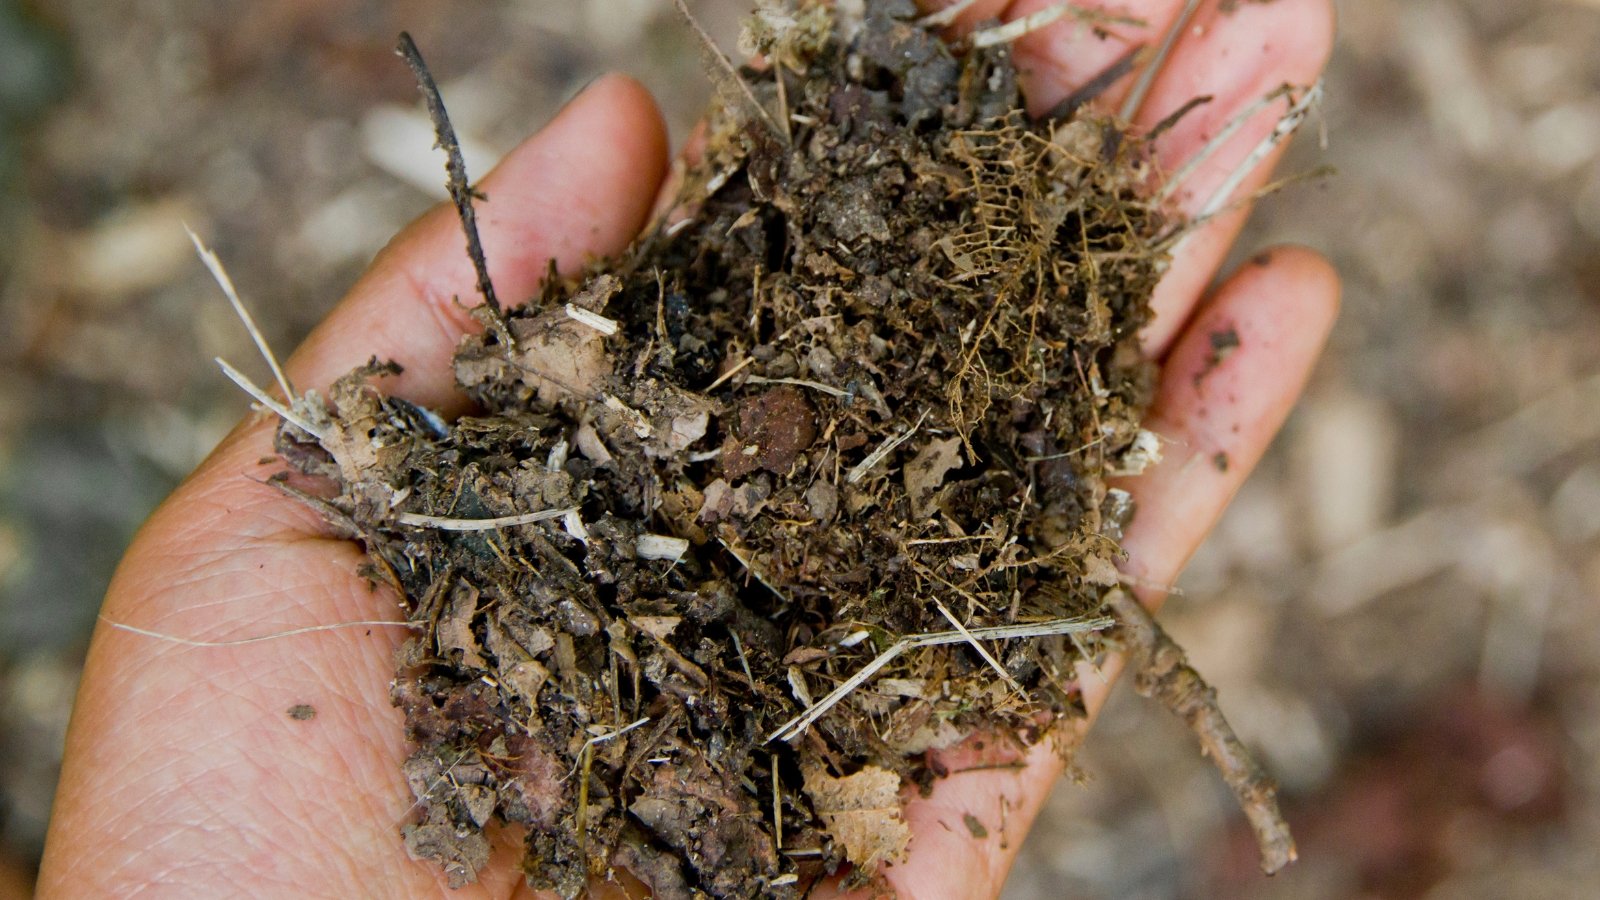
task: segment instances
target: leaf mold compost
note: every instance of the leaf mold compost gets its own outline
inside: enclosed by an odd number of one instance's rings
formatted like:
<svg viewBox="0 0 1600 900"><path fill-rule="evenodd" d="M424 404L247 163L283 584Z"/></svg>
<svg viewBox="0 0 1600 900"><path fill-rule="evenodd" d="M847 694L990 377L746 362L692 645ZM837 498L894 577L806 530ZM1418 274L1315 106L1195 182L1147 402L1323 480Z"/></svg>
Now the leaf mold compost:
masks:
<svg viewBox="0 0 1600 900"><path fill-rule="evenodd" d="M765 4L746 27L744 47L762 66L711 65L719 85L701 149L670 210L623 256L553 278L525 304L501 307L483 276L482 330L459 343L453 373L475 410L452 423L381 390L395 364L376 361L283 408L276 448L293 470L277 480L366 547L369 577L397 591L414 635L400 648L391 692L412 751L403 772L417 803L402 836L410 853L442 867L454 887L473 882L490 858L485 829L501 822L525 831L528 882L571 898L621 867L662 897L800 897L821 873L871 884L908 852L904 797L939 790L938 752L974 735L1011 752L1061 737L1084 710L1076 679L1080 662L1101 663L1129 621L1116 563L1131 496L1107 483L1158 461L1161 443L1140 426L1158 375L1138 341L1177 219L1163 208L1144 140L1081 101L1037 121L1026 115L1006 41L952 43L907 0L881 0L858 9ZM481 271L464 171L450 178ZM447 150L454 143L435 90L429 100Z"/></svg>

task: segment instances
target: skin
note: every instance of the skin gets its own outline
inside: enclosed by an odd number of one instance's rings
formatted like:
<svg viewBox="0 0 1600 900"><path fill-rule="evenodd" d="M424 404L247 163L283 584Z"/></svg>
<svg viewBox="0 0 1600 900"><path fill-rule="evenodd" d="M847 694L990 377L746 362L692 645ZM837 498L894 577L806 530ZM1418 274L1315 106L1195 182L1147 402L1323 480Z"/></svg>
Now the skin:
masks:
<svg viewBox="0 0 1600 900"><path fill-rule="evenodd" d="M400 628L341 629L231 647L192 647L101 626L93 638L70 731L38 890L41 897L161 895L430 897L446 893L437 866L408 860L397 834L413 805L399 768L406 755L401 714L387 700ZM1207 292L1248 211L1242 208L1203 227L1181 246L1160 288L1146 346L1167 365L1150 427L1168 439L1165 461L1127 484L1141 511L1125 537L1125 572L1142 585L1170 585L1270 442L1295 400L1333 323L1340 288L1330 265L1308 250L1284 247L1262 254ZM312 513L259 482L279 467L267 462L275 420L255 414L240 424L141 529L112 581L102 613L109 620L200 641L227 641L329 623L398 618L397 598L357 575L363 556L354 545L330 538ZM660 115L642 86L615 75L596 82L486 177L479 224L500 296L530 297L550 261L569 271L587 258L621 251L644 224L668 170L668 147ZM386 389L451 414L465 408L452 383L447 360L470 320L453 299L472 296L474 280L453 211L439 207L402 232L286 364L296 386L320 388L375 353L406 365ZM1197 93L1216 97L1162 137L1155 152L1173 170L1238 110L1280 82L1310 83L1328 58L1332 28L1328 0L1245 3L1225 15L1209 0L1190 28L1134 121L1148 127ZM906 809L914 834L908 859L886 872L904 898L995 897L1031 823L1061 771L1048 742L1029 754L1026 768L956 774ZM1146 21L1102 40L1065 21L1017 46L1033 108L1047 108L1134 43L1156 43L1182 0L1123 0L1107 5ZM1252 122L1176 194L1180 206L1195 209L1271 126L1276 109ZM497 832L495 855L478 884L450 895L461 898L522 896L519 835ZM1052 1L981 2L957 28L984 17L1015 18ZM1212 332L1236 330L1241 346L1206 374ZM1101 708L1114 670L1084 677L1091 710ZM953 770L993 755L967 745L949 751ZM962 822L969 813L987 825L989 838L975 840ZM296 721L286 711L299 703L315 707L315 719ZM1253 175L1245 191L1265 182L1274 158ZM1141 600L1158 607L1162 593L1145 589Z"/></svg>

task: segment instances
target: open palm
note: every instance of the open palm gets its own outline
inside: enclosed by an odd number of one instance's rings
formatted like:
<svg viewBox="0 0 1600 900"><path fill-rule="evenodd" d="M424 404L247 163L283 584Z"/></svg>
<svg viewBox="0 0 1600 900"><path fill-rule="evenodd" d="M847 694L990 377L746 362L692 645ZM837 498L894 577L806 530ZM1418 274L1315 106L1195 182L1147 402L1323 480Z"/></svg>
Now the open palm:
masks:
<svg viewBox="0 0 1600 900"><path fill-rule="evenodd" d="M41 896L119 896L145 892L191 896L437 896L445 887L437 866L409 861L397 834L413 803L400 768L407 755L401 713L387 701L399 629L344 629L230 646L189 646L102 626L92 643L73 720L40 884ZM1184 241L1157 293L1146 347L1167 366L1150 427L1172 441L1164 462L1128 484L1142 510L1126 535L1127 571L1141 583L1170 584L1280 426L1330 328L1337 300L1337 280L1318 256L1291 247L1262 254L1202 300L1245 216L1242 209L1215 219ZM107 592L105 618L203 642L226 642L328 623L399 618L398 598L358 574L365 557L355 545L330 537L316 515L260 482L279 468L270 459L275 422L259 414L244 421L152 517L133 543ZM503 297L530 297L551 260L564 271L623 248L643 225L666 173L668 154L661 118L648 94L633 81L611 76L594 84L485 179L479 221L496 286ZM473 294L474 277L453 212L441 207L403 232L286 365L297 384L319 388L375 354L405 364L389 390L447 413L462 411L447 362L471 319L454 301ZM1206 0L1133 119L1148 128L1197 95L1213 96L1156 142L1161 165L1175 171L1240 111L1284 82L1306 85L1317 77L1330 49L1332 16L1326 0L1229 4ZM906 898L979 897L997 893L1027 828L1060 771L1048 749L1034 753L1029 766L956 775L907 809L914 831L910 859L888 874ZM1024 38L1016 48L1032 106L1045 110L1139 43L1157 42L1186 0L1124 0L1104 5L1145 22L1102 37L1068 21ZM1175 197L1191 213L1205 203L1271 127L1277 113L1267 109L1192 173ZM510 896L522 892L520 836L504 830L480 882L455 896ZM962 20L1025 17L1056 0L974 3ZM961 823L965 814L1000 822L1002 804L1008 827L976 840ZM1238 350L1216 365L1210 337L1232 329ZM1268 177L1270 157L1239 190L1248 191ZM1091 710L1103 702L1105 687L1092 683ZM301 704L316 710L310 719L287 714ZM1125 86L1097 102L1119 103Z"/></svg>

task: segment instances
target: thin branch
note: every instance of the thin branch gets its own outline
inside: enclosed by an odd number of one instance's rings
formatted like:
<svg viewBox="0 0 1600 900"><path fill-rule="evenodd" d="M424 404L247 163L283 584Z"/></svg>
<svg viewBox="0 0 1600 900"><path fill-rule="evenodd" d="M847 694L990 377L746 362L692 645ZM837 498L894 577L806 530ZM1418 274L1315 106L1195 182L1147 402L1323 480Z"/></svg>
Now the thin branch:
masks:
<svg viewBox="0 0 1600 900"><path fill-rule="evenodd" d="M955 0L957 1L918 20L917 24L926 28L941 28L952 24L963 13L976 4L980 0Z"/></svg>
<svg viewBox="0 0 1600 900"><path fill-rule="evenodd" d="M1060 3L1052 6L1044 8L1001 25L977 31L971 35L970 43L973 48L984 48L1014 41L1048 26L1069 13L1072 9L1068 3Z"/></svg>
<svg viewBox="0 0 1600 900"><path fill-rule="evenodd" d="M1145 24L1143 20L1135 17L1110 14L1103 10L1083 8L1070 2L1062 2L1050 7L1043 8L1000 25L974 32L969 39L973 48L983 48L1014 41L1045 28L1065 16L1070 15L1083 23L1101 27L1110 24L1141 26Z"/></svg>
<svg viewBox="0 0 1600 900"><path fill-rule="evenodd" d="M739 372L750 365L755 361L754 357L747 356L739 363L726 371L705 388L704 393L708 394L726 382Z"/></svg>
<svg viewBox="0 0 1600 900"><path fill-rule="evenodd" d="M755 384L784 384L809 388L837 398L844 398L849 396L847 391L819 382L794 378L768 378L757 376L749 376L746 381Z"/></svg>
<svg viewBox="0 0 1600 900"><path fill-rule="evenodd" d="M790 605L792 601L779 588L766 578L760 570L743 554L725 539L718 537L718 543L755 579L786 605Z"/></svg>
<svg viewBox="0 0 1600 900"><path fill-rule="evenodd" d="M261 331L240 298L231 279L217 256L188 225L184 223L184 228L192 242L201 260L221 288L264 359L271 369L277 382L290 404L296 402L297 398L291 384Z"/></svg>
<svg viewBox="0 0 1600 900"><path fill-rule="evenodd" d="M650 717L646 716L618 729L606 732L589 738L580 749L580 758L569 771L560 781L564 782L575 774L581 762L581 754L599 744L604 743L622 736L643 726L651 721Z"/></svg>
<svg viewBox="0 0 1600 900"><path fill-rule="evenodd" d="M477 225L473 201L476 194L469 180L459 141L449 119L440 91L419 50L409 33L402 31L396 51L411 69L422 93L436 132L437 146L447 153L447 187L458 213L466 239L468 252L477 275L477 288L508 342L512 337L504 321L501 308L491 280Z"/></svg>
<svg viewBox="0 0 1600 900"><path fill-rule="evenodd" d="M1113 590L1106 601L1121 620L1118 631L1124 639L1134 670L1134 686L1141 695L1157 700L1188 724L1236 797L1255 834L1261 857L1261 868L1268 874L1275 874L1297 858L1294 840L1278 806L1276 785L1235 734L1217 704L1216 692L1188 662L1184 653L1135 597L1126 591Z"/></svg>
<svg viewBox="0 0 1600 900"><path fill-rule="evenodd" d="M867 474L874 467L898 447L917 433L929 414L925 411L914 426L905 432L884 442L877 448L848 472L846 478L847 483L854 484Z"/></svg>
<svg viewBox="0 0 1600 900"><path fill-rule="evenodd" d="M1276 180L1231 201L1207 215L1183 221L1169 233L1157 239L1151 246L1159 253L1168 253L1190 234L1217 218L1247 206L1298 183L1326 177L1336 171L1333 167L1324 165L1305 172L1298 173Z"/></svg>
<svg viewBox="0 0 1600 900"><path fill-rule="evenodd" d="M1143 71L1121 107L1120 118L1124 121L1131 121L1145 101L1157 77L1200 4L1200 0L1186 0L1184 6L1165 35L1161 44Z"/></svg>
<svg viewBox="0 0 1600 900"><path fill-rule="evenodd" d="M744 674L747 680L753 688L756 686L746 653L742 645L742 642L737 631L730 628L728 632L732 640Z"/></svg>
<svg viewBox="0 0 1600 900"><path fill-rule="evenodd" d="M1145 141L1153 142L1162 134L1174 127L1191 112L1200 107L1214 101L1214 95L1200 95L1190 99L1151 128L1144 136Z"/></svg>
<svg viewBox="0 0 1600 900"><path fill-rule="evenodd" d="M572 303L566 303L564 311L569 318L594 330L605 336L615 335L620 330L620 323L614 320L578 306Z"/></svg>
<svg viewBox="0 0 1600 900"><path fill-rule="evenodd" d="M569 508L562 508L523 514L483 519L460 519L412 513L397 513L395 519L399 524L417 527L431 528L444 531L466 532L485 531L536 523L564 517L576 510Z"/></svg>

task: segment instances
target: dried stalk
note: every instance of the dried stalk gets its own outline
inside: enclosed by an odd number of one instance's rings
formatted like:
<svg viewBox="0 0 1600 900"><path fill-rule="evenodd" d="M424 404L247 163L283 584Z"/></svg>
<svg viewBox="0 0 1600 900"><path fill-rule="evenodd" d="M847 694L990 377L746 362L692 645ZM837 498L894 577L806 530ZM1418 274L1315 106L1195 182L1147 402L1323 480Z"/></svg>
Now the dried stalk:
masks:
<svg viewBox="0 0 1600 900"><path fill-rule="evenodd" d="M406 62L414 74L436 130L437 145L447 153L447 186L465 233L468 252L476 273L478 290L500 331L509 343L512 339L490 277L477 225L473 200L484 198L471 187L459 141L452 126L439 89L416 44L408 33L402 31L396 51Z"/></svg>
<svg viewBox="0 0 1600 900"><path fill-rule="evenodd" d="M270 367L279 386L290 404L298 401L292 385L253 317L243 303L228 273L215 252L205 245L197 234L186 223L184 227L201 260L222 290L252 339L261 355Z"/></svg>
<svg viewBox="0 0 1600 900"><path fill-rule="evenodd" d="M794 740L830 709L904 652L911 649L979 640L998 640L1078 634L1103 630L1115 624L1114 619L1102 617L1090 619L1062 619L1045 622L930 633L905 637L889 647L836 689L770 734L765 741Z"/></svg>
<svg viewBox="0 0 1600 900"><path fill-rule="evenodd" d="M1143 696L1157 700L1189 726L1235 796L1252 827L1258 843L1263 872L1274 874L1298 858L1293 838L1277 803L1277 786L1236 735L1218 706L1215 689L1189 664L1181 647L1165 632L1138 600L1126 591L1114 590L1107 596L1107 604L1121 621L1116 632L1122 637L1134 671L1134 688Z"/></svg>

